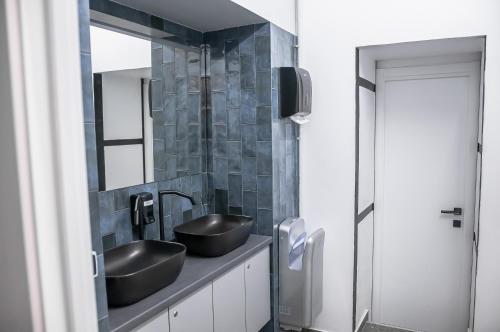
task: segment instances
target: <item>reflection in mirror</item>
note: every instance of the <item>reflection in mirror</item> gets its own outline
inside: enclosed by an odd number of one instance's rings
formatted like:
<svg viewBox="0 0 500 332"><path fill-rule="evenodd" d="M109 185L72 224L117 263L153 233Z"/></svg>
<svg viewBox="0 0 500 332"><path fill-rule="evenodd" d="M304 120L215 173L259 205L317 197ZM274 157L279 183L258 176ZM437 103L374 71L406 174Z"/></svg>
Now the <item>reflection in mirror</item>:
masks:
<svg viewBox="0 0 500 332"><path fill-rule="evenodd" d="M150 101L151 59L151 41L139 38L122 33L93 26L91 30L92 66L94 77L94 95L96 130L96 140L100 191L109 190L150 182L154 180L153 148L153 122Z"/></svg>

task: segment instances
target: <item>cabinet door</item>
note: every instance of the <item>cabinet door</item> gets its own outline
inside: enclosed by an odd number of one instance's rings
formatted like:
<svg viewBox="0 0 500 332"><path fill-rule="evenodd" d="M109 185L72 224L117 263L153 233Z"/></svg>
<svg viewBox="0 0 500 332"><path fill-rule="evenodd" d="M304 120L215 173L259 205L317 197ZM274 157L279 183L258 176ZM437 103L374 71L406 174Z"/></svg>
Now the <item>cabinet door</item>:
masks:
<svg viewBox="0 0 500 332"><path fill-rule="evenodd" d="M145 323L133 331L138 332L169 332L169 319L168 310L166 310L153 318L151 321Z"/></svg>
<svg viewBox="0 0 500 332"><path fill-rule="evenodd" d="M246 318L246 332L257 332L271 319L270 308L270 267L269 246L265 249L246 261L245 264Z"/></svg>
<svg viewBox="0 0 500 332"><path fill-rule="evenodd" d="M245 332L245 279L244 264L242 264L227 273L213 282L213 300L214 322L214 332Z"/></svg>
<svg viewBox="0 0 500 332"><path fill-rule="evenodd" d="M192 295L182 300L169 308L170 332L213 332L213 322L212 299L212 284L210 284Z"/></svg>

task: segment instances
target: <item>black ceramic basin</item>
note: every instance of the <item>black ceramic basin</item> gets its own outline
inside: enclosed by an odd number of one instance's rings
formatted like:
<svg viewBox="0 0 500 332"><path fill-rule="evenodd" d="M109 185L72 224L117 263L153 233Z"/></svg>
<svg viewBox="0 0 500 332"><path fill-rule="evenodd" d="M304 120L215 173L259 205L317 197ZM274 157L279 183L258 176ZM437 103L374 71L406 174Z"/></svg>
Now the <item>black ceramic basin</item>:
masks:
<svg viewBox="0 0 500 332"><path fill-rule="evenodd" d="M234 215L226 215L212 214L196 219L175 227L174 231L177 241L183 244L187 247L188 253L202 256L211 257L220 256L225 254L244 244L248 238L254 221L251 217Z"/></svg>
<svg viewBox="0 0 500 332"><path fill-rule="evenodd" d="M125 306L136 302L152 294L175 281L181 270L184 262L186 251L186 246L178 243L149 240L141 240L128 243L109 250L104 253L106 287L107 291L108 305L113 306Z"/></svg>

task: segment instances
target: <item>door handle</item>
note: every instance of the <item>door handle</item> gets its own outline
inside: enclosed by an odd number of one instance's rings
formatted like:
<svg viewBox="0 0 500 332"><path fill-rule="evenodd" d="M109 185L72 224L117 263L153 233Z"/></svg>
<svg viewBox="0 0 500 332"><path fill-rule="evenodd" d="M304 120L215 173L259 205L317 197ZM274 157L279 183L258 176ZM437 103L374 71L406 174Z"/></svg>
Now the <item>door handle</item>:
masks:
<svg viewBox="0 0 500 332"><path fill-rule="evenodd" d="M452 214L458 216L462 215L462 208L458 208L456 207L452 210L441 210L441 213L444 214Z"/></svg>

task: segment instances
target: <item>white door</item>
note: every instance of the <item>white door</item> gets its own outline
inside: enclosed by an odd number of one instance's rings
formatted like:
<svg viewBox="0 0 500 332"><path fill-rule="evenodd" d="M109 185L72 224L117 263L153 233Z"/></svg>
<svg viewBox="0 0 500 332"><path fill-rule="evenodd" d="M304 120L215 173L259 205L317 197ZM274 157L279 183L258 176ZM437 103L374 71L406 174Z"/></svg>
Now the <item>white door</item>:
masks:
<svg viewBox="0 0 500 332"><path fill-rule="evenodd" d="M377 70L375 224L373 306L373 318L374 322L421 331L436 332L466 332L468 327L475 200L479 83L479 62L424 67L381 69ZM452 210L461 207L462 213L458 215L444 213L440 210Z"/></svg>
<svg viewBox="0 0 500 332"><path fill-rule="evenodd" d="M246 294L245 298L246 308L246 332L257 332L271 319L270 310L270 256L269 247L268 247L252 257L245 262L245 290Z"/></svg>
<svg viewBox="0 0 500 332"><path fill-rule="evenodd" d="M222 276L213 282L213 301L214 331L217 332L233 332L237 331L244 332L246 331L245 320L245 277L244 264L242 264Z"/></svg>
<svg viewBox="0 0 500 332"><path fill-rule="evenodd" d="M169 308L169 314L170 332L213 332L212 290L212 283L205 287Z"/></svg>

